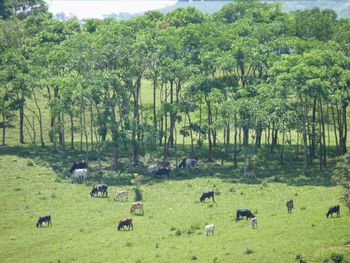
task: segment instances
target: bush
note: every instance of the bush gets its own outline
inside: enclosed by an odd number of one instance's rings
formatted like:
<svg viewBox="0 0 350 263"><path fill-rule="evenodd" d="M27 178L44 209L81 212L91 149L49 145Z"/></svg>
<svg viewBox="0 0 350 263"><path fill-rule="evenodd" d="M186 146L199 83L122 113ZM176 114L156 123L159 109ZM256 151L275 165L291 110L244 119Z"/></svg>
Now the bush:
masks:
<svg viewBox="0 0 350 263"><path fill-rule="evenodd" d="M136 202L141 201L143 200L142 191L141 192L140 187L136 187L135 189L134 187L135 197L134 199Z"/></svg>
<svg viewBox="0 0 350 263"><path fill-rule="evenodd" d="M27 166L34 166L34 162L32 160L28 160L27 162Z"/></svg>
<svg viewBox="0 0 350 263"><path fill-rule="evenodd" d="M247 254L251 254L255 252L251 249L249 248L248 248L247 247L244 253Z"/></svg>
<svg viewBox="0 0 350 263"><path fill-rule="evenodd" d="M333 262L336 263L341 263L344 259L344 255L342 254L338 254L340 253L333 252L330 257Z"/></svg>
<svg viewBox="0 0 350 263"><path fill-rule="evenodd" d="M177 229L175 233L176 236L180 236L182 233L181 229Z"/></svg>

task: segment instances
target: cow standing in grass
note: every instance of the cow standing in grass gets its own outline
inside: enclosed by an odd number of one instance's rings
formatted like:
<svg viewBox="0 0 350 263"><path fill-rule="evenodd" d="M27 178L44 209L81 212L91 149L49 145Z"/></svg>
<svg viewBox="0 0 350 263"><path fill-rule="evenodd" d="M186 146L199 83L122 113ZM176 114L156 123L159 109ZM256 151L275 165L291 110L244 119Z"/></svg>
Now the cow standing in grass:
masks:
<svg viewBox="0 0 350 263"><path fill-rule="evenodd" d="M41 228L43 223L47 223L47 226L52 226L51 217L50 215L46 215L44 216L40 216L38 219L37 224L36 222L36 227L39 227L40 226Z"/></svg>
<svg viewBox="0 0 350 263"><path fill-rule="evenodd" d="M119 232L122 228L124 231L124 227L127 226L129 231L131 227L132 231L133 229L132 219L130 218L125 218L127 219L120 220L118 225L117 228Z"/></svg>
<svg viewBox="0 0 350 263"><path fill-rule="evenodd" d="M75 161L69 171L70 171L71 174L74 170L79 169L88 169L88 166L86 162L81 161L77 162L79 161Z"/></svg>
<svg viewBox="0 0 350 263"><path fill-rule="evenodd" d="M257 218L255 217L254 216L251 220L251 225L253 229L256 229L257 227Z"/></svg>
<svg viewBox="0 0 350 263"><path fill-rule="evenodd" d="M208 224L207 226L206 224L204 231L205 235L208 235L210 232L213 236L214 235L215 225L213 224Z"/></svg>
<svg viewBox="0 0 350 263"><path fill-rule="evenodd" d="M200 202L206 201L204 200L207 198L212 198L212 199L215 203L214 195L214 191L210 191L203 193L200 198Z"/></svg>
<svg viewBox="0 0 350 263"><path fill-rule="evenodd" d="M156 164L150 165L147 169L148 173L154 174L156 178L157 177L161 177L162 175L166 175L168 178L170 174L170 163L168 162L159 162Z"/></svg>
<svg viewBox="0 0 350 263"><path fill-rule="evenodd" d="M75 180L86 180L87 176L88 170L84 168L85 169L75 169L72 174L72 179Z"/></svg>
<svg viewBox="0 0 350 263"><path fill-rule="evenodd" d="M139 213L143 215L144 214L144 210L143 205L141 202L134 202L131 207L130 210L130 212L131 214L135 213L136 210L139 210Z"/></svg>
<svg viewBox="0 0 350 263"><path fill-rule="evenodd" d="M198 158L194 157L186 157L185 159L184 157L178 167L179 168L188 169L186 170L191 170L193 171L196 167L198 160Z"/></svg>
<svg viewBox="0 0 350 263"><path fill-rule="evenodd" d="M240 220L240 217L244 217L245 215L246 219L250 218L251 219L255 217L255 216L250 210L246 209L238 209L236 212L236 221Z"/></svg>
<svg viewBox="0 0 350 263"><path fill-rule="evenodd" d="M108 185L104 184L99 184L95 185L92 189L92 190L89 194L90 197L92 197L96 195L98 198L98 193L102 193L102 197L108 197Z"/></svg>
<svg viewBox="0 0 350 263"><path fill-rule="evenodd" d="M326 215L328 219L329 215L332 217L333 217L333 213L336 213L339 218L340 212L340 207L339 205L335 205L335 206L330 207Z"/></svg>
<svg viewBox="0 0 350 263"><path fill-rule="evenodd" d="M128 200L128 194L129 194L128 190L122 190L118 192L117 192L114 199L116 200L114 201L121 201L122 199L127 200Z"/></svg>
<svg viewBox="0 0 350 263"><path fill-rule="evenodd" d="M292 212L292 209L294 209L294 203L292 199L286 202L286 206L289 214L290 213Z"/></svg>

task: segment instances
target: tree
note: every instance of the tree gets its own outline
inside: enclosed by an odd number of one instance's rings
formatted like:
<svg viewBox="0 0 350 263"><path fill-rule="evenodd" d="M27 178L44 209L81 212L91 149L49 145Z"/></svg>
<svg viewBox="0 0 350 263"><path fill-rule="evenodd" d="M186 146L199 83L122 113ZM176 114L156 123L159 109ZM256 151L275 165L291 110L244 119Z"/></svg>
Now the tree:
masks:
<svg viewBox="0 0 350 263"><path fill-rule="evenodd" d="M43 0L1 0L0 3L0 18L5 19L5 20L10 18L11 16L15 16L19 18L19 19L23 19L31 15L38 15L39 13L46 12L48 11L48 7L45 1Z"/></svg>

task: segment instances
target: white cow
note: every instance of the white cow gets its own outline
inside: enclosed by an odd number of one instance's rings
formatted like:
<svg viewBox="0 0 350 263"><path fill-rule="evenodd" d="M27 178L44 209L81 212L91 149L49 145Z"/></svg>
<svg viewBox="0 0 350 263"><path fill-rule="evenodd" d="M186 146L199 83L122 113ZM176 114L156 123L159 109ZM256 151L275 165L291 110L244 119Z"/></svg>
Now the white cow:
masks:
<svg viewBox="0 0 350 263"><path fill-rule="evenodd" d="M213 236L215 228L214 224L209 224L207 225L206 225L204 230L206 231L204 231L205 235L208 235L210 232Z"/></svg>
<svg viewBox="0 0 350 263"><path fill-rule="evenodd" d="M251 220L251 225L253 229L256 229L257 227L257 218L255 217L254 216Z"/></svg>
<svg viewBox="0 0 350 263"><path fill-rule="evenodd" d="M197 161L198 163L198 158L194 157L186 157L185 159L184 157L178 167L179 168L181 168L193 171L195 168L196 170Z"/></svg>
<svg viewBox="0 0 350 263"><path fill-rule="evenodd" d="M85 180L87 176L88 170L84 168L85 169L75 169L72 174L72 179L75 180Z"/></svg>
<svg viewBox="0 0 350 263"><path fill-rule="evenodd" d="M117 192L114 199L116 200L114 201L121 201L124 197L126 201L127 199L128 201L128 190L122 190L118 192Z"/></svg>

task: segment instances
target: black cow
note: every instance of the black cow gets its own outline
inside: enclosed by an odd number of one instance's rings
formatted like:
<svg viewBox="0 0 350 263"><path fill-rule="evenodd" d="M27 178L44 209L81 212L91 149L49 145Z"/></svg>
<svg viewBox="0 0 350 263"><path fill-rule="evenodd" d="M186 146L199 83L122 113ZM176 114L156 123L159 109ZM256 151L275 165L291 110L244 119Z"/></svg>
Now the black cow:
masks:
<svg viewBox="0 0 350 263"><path fill-rule="evenodd" d="M214 195L214 191L209 191L204 193L203 193L200 198L200 202L201 202L205 201L206 198L210 198L211 197L215 203Z"/></svg>
<svg viewBox="0 0 350 263"><path fill-rule="evenodd" d="M82 161L75 161L69 171L70 171L71 174L75 169L87 169L88 167L87 163Z"/></svg>
<svg viewBox="0 0 350 263"><path fill-rule="evenodd" d="M168 178L170 173L170 168L168 167L161 167L155 172L155 176L159 177L163 175L166 175Z"/></svg>
<svg viewBox="0 0 350 263"><path fill-rule="evenodd" d="M159 162L156 164L150 165L147 170L148 170L148 173L152 173L156 176L154 177L161 177L163 175L167 175L165 176L169 177L170 171L170 163L168 162Z"/></svg>
<svg viewBox="0 0 350 263"><path fill-rule="evenodd" d="M329 215L331 215L332 218L334 212L335 213L336 213L338 217L340 214L340 207L339 205L335 205L335 206L330 207L326 215L328 219Z"/></svg>
<svg viewBox="0 0 350 263"><path fill-rule="evenodd" d="M89 195L91 197L95 196L96 195L97 197L99 192L103 193L102 194L102 198L103 196L107 197L108 195L108 185L104 184L99 184L95 185L92 189L92 190Z"/></svg>
<svg viewBox="0 0 350 263"><path fill-rule="evenodd" d="M240 220L241 215L243 218L245 215L246 219L250 218L254 218L255 216L250 210L244 209L238 209L236 212L236 221Z"/></svg>
<svg viewBox="0 0 350 263"><path fill-rule="evenodd" d="M36 227L40 227L38 226L42 227L42 224L46 222L49 227L49 225L52 226L51 217L50 215L46 215L44 216L40 216L38 219L37 224L36 222Z"/></svg>
<svg viewBox="0 0 350 263"><path fill-rule="evenodd" d="M127 226L129 231L131 227L132 231L133 229L132 219L130 218L125 218L127 219L120 220L118 225L117 228L119 232L122 228L124 231L124 227Z"/></svg>

